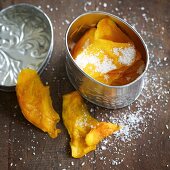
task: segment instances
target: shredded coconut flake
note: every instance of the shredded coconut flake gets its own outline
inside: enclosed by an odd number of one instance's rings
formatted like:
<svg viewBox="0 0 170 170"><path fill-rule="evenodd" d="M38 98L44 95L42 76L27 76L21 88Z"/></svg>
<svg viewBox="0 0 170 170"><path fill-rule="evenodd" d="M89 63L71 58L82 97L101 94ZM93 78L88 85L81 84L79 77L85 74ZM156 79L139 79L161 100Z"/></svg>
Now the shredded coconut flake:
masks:
<svg viewBox="0 0 170 170"><path fill-rule="evenodd" d="M118 56L119 56L119 60L118 61L123 64L126 65L130 65L133 61L135 57L136 53L135 49L132 45L131 47L125 48L113 48L113 53Z"/></svg>
<svg viewBox="0 0 170 170"><path fill-rule="evenodd" d="M166 125L166 128L169 129L169 127L170 126Z"/></svg>
<svg viewBox="0 0 170 170"><path fill-rule="evenodd" d="M107 7L107 3L103 3L103 7L106 8Z"/></svg>
<svg viewBox="0 0 170 170"><path fill-rule="evenodd" d="M141 7L141 10L145 10L145 8L143 7Z"/></svg>
<svg viewBox="0 0 170 170"><path fill-rule="evenodd" d="M70 21L66 19L65 21L67 25L68 24L69 26L70 22Z"/></svg>
<svg viewBox="0 0 170 170"><path fill-rule="evenodd" d="M87 9L89 5L90 7L92 3L93 2L88 1L86 3L85 1L84 7L84 11L88 12L87 11L89 10Z"/></svg>
<svg viewBox="0 0 170 170"><path fill-rule="evenodd" d="M119 48L114 48L113 51L115 55L119 56Z"/></svg>
<svg viewBox="0 0 170 170"><path fill-rule="evenodd" d="M109 78L109 76L108 75L104 75L104 79L107 81Z"/></svg>
<svg viewBox="0 0 170 170"><path fill-rule="evenodd" d="M134 114L132 113L127 116L128 115L124 114L123 117L115 118L111 117L110 120L111 122L115 123L115 122L120 124L122 126L121 130L115 133L115 137L120 139L121 141L125 142L129 141L133 138L139 137L137 136L139 135L140 137L140 133L139 133L140 129L139 124L142 123L143 123L143 118L140 114L141 110L139 112ZM135 129L138 129L139 131L135 131Z"/></svg>
<svg viewBox="0 0 170 170"><path fill-rule="evenodd" d="M101 146L102 151L103 150L106 150L107 149L106 146L102 145L104 146Z"/></svg>
<svg viewBox="0 0 170 170"><path fill-rule="evenodd" d="M83 69L89 64L93 64L95 66L95 70L93 71L101 73L106 73L112 70L116 69L116 67L113 63L112 59L110 59L105 55L103 59L104 60L100 60L98 56L99 55L88 55L86 54L86 50L85 50L80 54L79 54L75 60L75 61L80 68Z"/></svg>

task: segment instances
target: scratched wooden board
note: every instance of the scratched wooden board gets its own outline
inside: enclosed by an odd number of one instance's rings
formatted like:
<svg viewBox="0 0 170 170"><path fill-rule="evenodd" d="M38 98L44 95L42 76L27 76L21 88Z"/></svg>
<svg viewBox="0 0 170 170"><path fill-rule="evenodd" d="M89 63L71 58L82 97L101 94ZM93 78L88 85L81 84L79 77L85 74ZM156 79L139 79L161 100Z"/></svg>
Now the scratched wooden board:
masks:
<svg viewBox="0 0 170 170"><path fill-rule="evenodd" d="M106 145L107 149L101 149L103 144L98 145L97 151L89 153L87 156L80 159L73 159L70 154L69 137L62 121L57 125L62 131L58 138L52 139L26 121L22 115L18 105L15 92L10 93L0 92L0 169L28 169L32 170L59 169L73 169L78 170L107 169L126 170L124 169L147 170L155 170L170 169L170 108L169 99L170 77L170 61L168 58L170 55L169 45L170 47L170 11L169 13L170 4L169 0L150 0L152 1L144 0L119 1L101 0L90 1L80 0L60 0L62 1L52 0L0 0L0 10L10 5L25 2L38 6L47 13L53 23L54 31L54 49L51 60L41 77L44 83L48 82L55 110L61 115L62 111L62 95L74 90L67 77L65 69L65 56L66 54L64 38L68 25L74 18L87 11L94 10L106 11L119 16L125 19L137 29L147 43L151 58L151 61L147 77L154 81L148 81L147 86L144 93L149 96L147 100L142 94L137 101L130 106L130 112L136 113L136 108L139 102L143 102L140 107L144 112L151 109L152 105L152 111L148 111L149 117L145 115L144 119L139 126L144 132L136 138L131 139L127 146L117 139L113 136L111 138L111 146ZM91 114L100 120L109 121L111 117L120 117L121 113L128 113L128 107L114 111L101 108L87 102L88 107L93 110ZM117 148L119 153L112 149Z"/></svg>

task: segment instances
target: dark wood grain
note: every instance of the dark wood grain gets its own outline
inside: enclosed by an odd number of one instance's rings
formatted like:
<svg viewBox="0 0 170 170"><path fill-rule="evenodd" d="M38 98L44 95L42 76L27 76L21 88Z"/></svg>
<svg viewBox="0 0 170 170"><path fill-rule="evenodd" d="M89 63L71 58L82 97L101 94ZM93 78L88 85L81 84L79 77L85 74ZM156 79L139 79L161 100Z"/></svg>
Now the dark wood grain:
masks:
<svg viewBox="0 0 170 170"><path fill-rule="evenodd" d="M114 110L109 110L99 107L87 102L89 108L94 110L92 114L99 120L109 121L111 117L119 117L122 113L135 112L140 102L144 103L139 107L143 110L142 114L145 115L144 120L140 125L145 132L136 138L132 138L128 144L121 141L115 140L114 136L110 137L112 146L107 145L108 150L100 150L102 144L98 145L98 149L94 152L89 153L87 156L80 159L73 159L70 154L69 137L61 119L58 126L62 131L58 138L52 139L26 121L22 115L18 104L15 92L10 93L0 92L0 169L4 170L9 169L47 170L54 169L73 169L90 170L94 169L98 170L103 169L128 170L157 170L170 169L170 105L169 100L170 78L170 61L168 57L170 56L170 36L169 32L170 28L170 0L143 0L139 1L135 0L128 1L98 0L93 1L77 0L63 0L59 1L55 0L0 0L0 10L10 5L25 2L33 4L40 7L45 11L52 21L54 29L54 49L51 60L41 76L44 83L48 82L55 110L61 115L62 111L62 95L74 90L67 77L65 69L65 33L68 26L67 21L71 22L74 18L83 13L90 10L96 10L106 11L119 16L125 19L139 31L146 42L150 53L151 61L147 76L148 79L144 93L149 99L145 98L142 94L138 100L130 106L130 110L126 107L122 109ZM118 158L123 161L117 165L112 162ZM147 108L150 109L153 105L153 111L149 111L147 116ZM115 147L122 153L115 152ZM106 156L106 161L100 160Z"/></svg>

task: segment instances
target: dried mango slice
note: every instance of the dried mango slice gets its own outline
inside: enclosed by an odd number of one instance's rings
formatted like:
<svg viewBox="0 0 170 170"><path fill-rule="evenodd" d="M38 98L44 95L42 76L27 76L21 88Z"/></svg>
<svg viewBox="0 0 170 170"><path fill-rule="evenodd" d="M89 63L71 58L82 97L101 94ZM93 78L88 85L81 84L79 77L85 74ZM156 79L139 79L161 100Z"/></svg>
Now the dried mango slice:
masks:
<svg viewBox="0 0 170 170"><path fill-rule="evenodd" d="M124 85L129 83L133 81L142 74L143 70L144 72L145 65L144 61L141 59L137 61L130 67L124 72L123 73L121 77L113 81L111 85Z"/></svg>
<svg viewBox="0 0 170 170"><path fill-rule="evenodd" d="M100 76L95 78L96 80L102 83L107 85L111 85L112 83L113 82L118 79L122 76L122 72L118 70L116 70L113 72L106 73Z"/></svg>
<svg viewBox="0 0 170 170"><path fill-rule="evenodd" d="M88 30L80 39L76 44L73 49L72 52L71 52L74 59L76 58L78 54L79 54L91 44L94 40L94 36L96 29L97 28L92 28Z"/></svg>
<svg viewBox="0 0 170 170"><path fill-rule="evenodd" d="M140 53L135 47L133 42L116 24L113 20L108 17L99 21L97 25L97 29L93 28L89 29L80 39L73 49L72 53L76 63L83 71L96 80L104 84L109 85L123 85L129 83L137 78L138 74L134 74L126 78L124 73L128 69L142 58Z"/></svg>
<svg viewBox="0 0 170 170"><path fill-rule="evenodd" d="M117 70L121 68L127 69L136 59L136 51L133 45L128 43L115 43L111 41L107 40L99 39L101 40L96 40L83 51L79 54L75 60L75 61L80 68L86 73L93 78L105 84L111 84L113 80L114 80L120 77L120 74L109 73L112 71Z"/></svg>
<svg viewBox="0 0 170 170"><path fill-rule="evenodd" d="M114 42L125 43L133 43L131 39L123 32L121 30L112 19L108 18L103 18L105 19L100 20L97 25L97 29L95 33L95 39L101 39L110 40Z"/></svg>
<svg viewBox="0 0 170 170"><path fill-rule="evenodd" d="M133 44L127 43L118 43L110 41L111 40L97 39L99 40L95 40L94 43L91 44L91 46L93 45L99 51L104 51L104 55L107 55L114 60L114 64L119 68L123 66L128 66L132 65L135 60L136 54L136 50ZM96 51L91 51L91 53L95 52Z"/></svg>
<svg viewBox="0 0 170 170"><path fill-rule="evenodd" d="M134 73L136 74L140 74L138 75L142 74L142 73L144 69L145 64L142 58L141 59L137 61L130 67L124 72L124 75L130 75Z"/></svg>
<svg viewBox="0 0 170 170"><path fill-rule="evenodd" d="M94 78L97 80L107 85L124 85L129 83L135 80L140 74L138 74L136 73L137 69L142 68L140 69L144 68L145 64L144 66L144 61L142 59L141 54L137 51L136 50L136 55L135 60L131 66L130 67L126 66L121 67L120 69L116 69L104 74L101 76ZM138 64L141 63L141 66ZM130 74L127 73L131 72L130 73ZM135 69L136 67L136 71Z"/></svg>
<svg viewBox="0 0 170 170"><path fill-rule="evenodd" d="M71 93L70 93L63 96L63 110L62 115L64 123L66 127L71 138L71 142L70 143L72 152L72 156L75 158L79 158L83 156L89 152L96 149L96 146L101 140L110 135L114 132L120 129L120 127L116 124L109 123L105 122L98 122L97 120L90 116L90 115L87 108L80 95L76 91Z"/></svg>
<svg viewBox="0 0 170 170"><path fill-rule="evenodd" d="M20 72L18 79L16 87L16 91L19 104L22 112L25 118L34 125L39 128L43 131L48 133L50 137L54 138L57 137L58 133L60 133L60 129L56 129L56 124L59 122L60 118L57 112L53 109L52 104L52 102L50 96L49 87L43 85L38 75L35 70L27 69L25 69Z"/></svg>

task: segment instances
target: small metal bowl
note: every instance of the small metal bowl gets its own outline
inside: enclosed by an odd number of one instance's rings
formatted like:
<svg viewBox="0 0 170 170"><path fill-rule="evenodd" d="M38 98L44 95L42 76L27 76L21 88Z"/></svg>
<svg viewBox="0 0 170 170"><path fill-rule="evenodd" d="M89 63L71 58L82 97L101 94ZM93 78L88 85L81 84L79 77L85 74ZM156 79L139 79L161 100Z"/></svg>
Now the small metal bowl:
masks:
<svg viewBox="0 0 170 170"><path fill-rule="evenodd" d="M89 101L95 104L106 108L115 109L124 107L130 104L135 101L140 94L144 85L144 76L146 71L148 67L149 60L149 56L147 48L142 38L136 30L131 27L128 23L116 16L105 12L99 12L93 11L95 12L89 12L81 15L72 22L69 27L66 34L66 47L67 51L66 62L66 68L69 79L76 90L78 90L83 97ZM133 41L135 43L136 47L142 55L142 56L146 63L145 68L143 72L137 79L130 83L122 86L111 86L103 84L99 82L92 78L80 69L72 57L70 51L72 44L75 44L78 40L84 33L88 28L96 26L97 22L106 16L111 18Z"/></svg>
<svg viewBox="0 0 170 170"><path fill-rule="evenodd" d="M31 68L37 70L40 75L43 70L49 61L53 48L53 29L52 24L50 20L46 14L41 10L33 5L27 4L19 4L10 6L0 12L0 90L9 91L14 91L17 80L18 73L24 68Z"/></svg>

